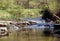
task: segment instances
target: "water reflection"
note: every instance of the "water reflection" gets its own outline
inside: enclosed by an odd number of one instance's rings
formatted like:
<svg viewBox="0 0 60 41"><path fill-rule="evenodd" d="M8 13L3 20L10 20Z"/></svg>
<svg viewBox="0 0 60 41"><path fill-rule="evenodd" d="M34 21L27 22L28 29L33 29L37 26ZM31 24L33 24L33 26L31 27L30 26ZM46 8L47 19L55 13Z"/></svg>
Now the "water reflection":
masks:
<svg viewBox="0 0 60 41"><path fill-rule="evenodd" d="M6 38L0 39L2 41L6 40L7 41L59 41L59 38L55 37L50 35L51 36L45 36L43 32L44 32L44 29L47 30L45 29L47 26L48 30L47 28L48 31L52 31L53 27L54 28L53 24L47 23L43 20L39 21L41 20L37 20L37 24L36 24L25 26L22 28L17 27L14 25L10 25L10 31L12 32L10 32L8 37Z"/></svg>

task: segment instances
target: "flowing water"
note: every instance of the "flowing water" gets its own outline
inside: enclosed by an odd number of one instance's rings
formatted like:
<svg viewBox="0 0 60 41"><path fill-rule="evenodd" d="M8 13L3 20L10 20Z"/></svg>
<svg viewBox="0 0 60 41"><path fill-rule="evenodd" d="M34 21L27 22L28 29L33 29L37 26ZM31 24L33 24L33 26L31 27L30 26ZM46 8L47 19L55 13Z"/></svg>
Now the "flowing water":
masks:
<svg viewBox="0 0 60 41"><path fill-rule="evenodd" d="M42 21L38 22L38 24L34 25L25 26L25 28L23 30L18 30L18 27L14 26L15 28L10 28L13 29L13 32L11 32L9 33L9 36L4 37L0 38L0 41L60 41L60 38L54 37L53 36L44 36L44 33L43 32L45 27L44 25L46 25L46 23L45 22L42 22ZM53 26L50 25L51 28L53 28ZM42 25L40 23L43 23ZM17 28L16 30L15 28ZM45 24L44 23L45 23ZM14 29L15 29L15 30Z"/></svg>

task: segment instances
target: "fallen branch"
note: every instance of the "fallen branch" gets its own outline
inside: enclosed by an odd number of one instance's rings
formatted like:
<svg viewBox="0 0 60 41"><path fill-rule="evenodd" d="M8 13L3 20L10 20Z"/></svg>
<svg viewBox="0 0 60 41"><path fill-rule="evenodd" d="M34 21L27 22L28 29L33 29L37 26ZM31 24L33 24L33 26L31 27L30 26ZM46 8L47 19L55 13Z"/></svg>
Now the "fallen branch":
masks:
<svg viewBox="0 0 60 41"><path fill-rule="evenodd" d="M58 15L53 14L54 16L60 20L60 17L56 16Z"/></svg>

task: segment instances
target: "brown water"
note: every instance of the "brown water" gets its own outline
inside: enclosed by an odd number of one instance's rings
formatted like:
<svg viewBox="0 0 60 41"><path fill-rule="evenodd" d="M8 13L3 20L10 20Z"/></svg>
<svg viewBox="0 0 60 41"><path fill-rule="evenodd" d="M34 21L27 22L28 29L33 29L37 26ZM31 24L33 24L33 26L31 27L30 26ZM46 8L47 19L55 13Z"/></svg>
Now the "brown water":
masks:
<svg viewBox="0 0 60 41"><path fill-rule="evenodd" d="M42 30L34 30L30 31L20 31L13 33L9 33L11 34L7 37L0 38L0 41L60 41L60 39L55 37L49 36L48 37L44 36L43 35Z"/></svg>

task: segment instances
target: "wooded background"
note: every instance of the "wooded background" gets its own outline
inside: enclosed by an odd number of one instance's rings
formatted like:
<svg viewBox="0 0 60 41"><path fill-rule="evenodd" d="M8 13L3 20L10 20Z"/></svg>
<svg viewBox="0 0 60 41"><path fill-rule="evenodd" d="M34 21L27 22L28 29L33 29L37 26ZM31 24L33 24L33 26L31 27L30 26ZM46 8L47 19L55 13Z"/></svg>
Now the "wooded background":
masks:
<svg viewBox="0 0 60 41"><path fill-rule="evenodd" d="M34 17L39 17L41 13L40 14L41 10L42 10L46 8L47 7L49 7L49 9L54 11L60 8L60 0L0 0L0 20L19 20L21 18Z"/></svg>

